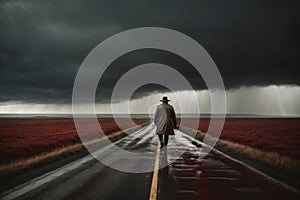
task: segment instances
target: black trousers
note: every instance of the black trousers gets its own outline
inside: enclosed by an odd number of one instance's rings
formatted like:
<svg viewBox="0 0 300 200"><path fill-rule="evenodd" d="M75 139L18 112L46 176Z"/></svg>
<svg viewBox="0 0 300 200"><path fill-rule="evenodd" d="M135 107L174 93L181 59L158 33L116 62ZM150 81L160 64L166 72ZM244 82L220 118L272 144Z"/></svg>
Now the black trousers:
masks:
<svg viewBox="0 0 300 200"><path fill-rule="evenodd" d="M158 135L160 142L161 147L166 146L168 143L169 135L165 135L159 134L161 135Z"/></svg>

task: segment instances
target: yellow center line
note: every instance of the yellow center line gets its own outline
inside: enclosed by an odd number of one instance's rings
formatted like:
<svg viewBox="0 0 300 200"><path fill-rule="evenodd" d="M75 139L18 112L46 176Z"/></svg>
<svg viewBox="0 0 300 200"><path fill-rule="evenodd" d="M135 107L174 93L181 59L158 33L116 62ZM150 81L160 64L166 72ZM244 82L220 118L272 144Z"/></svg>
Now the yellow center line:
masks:
<svg viewBox="0 0 300 200"><path fill-rule="evenodd" d="M149 200L156 200L157 198L158 182L158 175L159 165L160 149L158 144L158 147L156 155L155 164L153 174L151 187L150 196Z"/></svg>

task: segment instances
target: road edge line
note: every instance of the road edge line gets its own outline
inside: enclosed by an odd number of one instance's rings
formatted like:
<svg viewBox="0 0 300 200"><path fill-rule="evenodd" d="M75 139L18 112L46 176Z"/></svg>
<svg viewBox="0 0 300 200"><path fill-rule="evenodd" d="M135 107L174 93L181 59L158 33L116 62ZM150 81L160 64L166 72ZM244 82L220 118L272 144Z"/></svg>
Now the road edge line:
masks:
<svg viewBox="0 0 300 200"><path fill-rule="evenodd" d="M270 180L274 183L278 184L279 185L287 190L289 190L299 194L300 192L300 191L292 186L289 185L263 172L247 164L242 161L238 160L227 154L219 150L204 143L196 139L181 131L181 133L190 138L192 142L195 142L201 145L207 146L213 150L211 151L213 151L234 162L243 166L253 172Z"/></svg>
<svg viewBox="0 0 300 200"><path fill-rule="evenodd" d="M35 178L29 180L23 183L5 191L0 194L0 199L2 200L6 200L18 198L32 190L36 189L41 186L56 179L60 174L61 176L61 172L64 171L63 175L64 174L68 173L80 167L84 164L90 161L95 158L90 154L87 154L87 155L64 165L58 168L48 172ZM101 149L100 148L101 152L107 151L111 146L116 144L122 141L127 138L130 134L113 143L106 146ZM134 132L139 132L144 130L150 126L152 124L149 124ZM47 181L44 180L50 177Z"/></svg>

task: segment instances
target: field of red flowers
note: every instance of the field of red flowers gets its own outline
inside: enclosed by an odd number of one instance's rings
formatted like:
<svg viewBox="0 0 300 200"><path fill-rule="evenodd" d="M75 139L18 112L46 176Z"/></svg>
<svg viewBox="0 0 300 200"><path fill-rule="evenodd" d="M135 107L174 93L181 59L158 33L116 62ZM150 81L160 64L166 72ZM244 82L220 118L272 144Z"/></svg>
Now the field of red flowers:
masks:
<svg viewBox="0 0 300 200"><path fill-rule="evenodd" d="M52 151L56 149L74 144L80 143L80 140L76 132L76 128L72 119L42 119L30 120L0 120L0 164L9 163L16 160L27 158L43 153ZM113 119L99 119L99 124L101 125L103 132L107 135L120 130L119 125L118 127ZM128 128L136 125L127 119L120 119L119 121L121 128ZM136 124L141 124L149 120L141 119L134 120Z"/></svg>
<svg viewBox="0 0 300 200"><path fill-rule="evenodd" d="M56 149L74 144L81 143L76 131L73 120L69 119L38 119L34 120L0 120L0 164L9 163L16 160L32 157L38 154L52 151ZM221 139L227 140L259 149L269 152L276 152L280 154L290 156L300 160L300 119L226 119L226 120L221 136ZM106 135L121 130L112 119L100 119L99 122ZM206 133L209 123L209 119L201 119L198 129ZM128 128L134 126L127 118L120 120L122 128ZM185 119L181 121L181 125L189 127L194 119ZM148 120L143 119L137 119L134 123L141 124ZM88 130L88 132L93 132L93 130Z"/></svg>
<svg viewBox="0 0 300 200"><path fill-rule="evenodd" d="M276 152L282 155L290 156L297 159L300 159L300 119L250 119L230 118L226 119L223 131L220 138L226 140L249 146L268 152ZM198 130L205 132L207 131L210 120L208 119L201 119ZM193 119L183 119L181 125L188 127L192 123Z"/></svg>

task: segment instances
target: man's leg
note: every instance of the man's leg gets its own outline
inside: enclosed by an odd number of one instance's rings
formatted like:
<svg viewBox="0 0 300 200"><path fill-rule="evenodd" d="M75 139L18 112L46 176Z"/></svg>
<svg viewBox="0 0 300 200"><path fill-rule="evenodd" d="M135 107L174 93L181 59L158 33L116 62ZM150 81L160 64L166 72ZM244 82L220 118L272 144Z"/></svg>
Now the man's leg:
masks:
<svg viewBox="0 0 300 200"><path fill-rule="evenodd" d="M160 148L164 147L163 146L163 135L161 134L158 135L160 142Z"/></svg>
<svg viewBox="0 0 300 200"><path fill-rule="evenodd" d="M164 135L164 145L166 146L168 143L169 135Z"/></svg>

